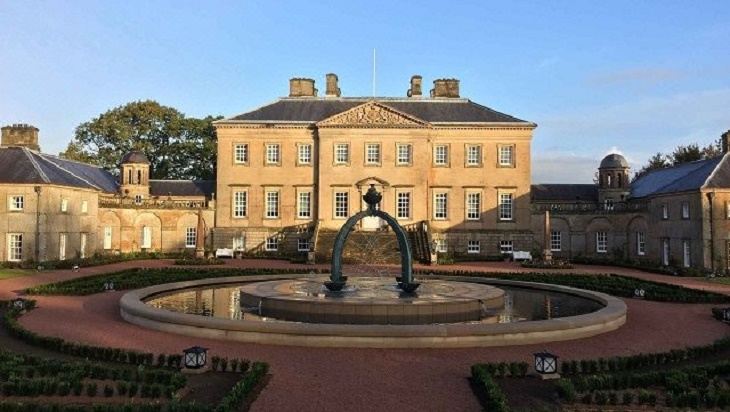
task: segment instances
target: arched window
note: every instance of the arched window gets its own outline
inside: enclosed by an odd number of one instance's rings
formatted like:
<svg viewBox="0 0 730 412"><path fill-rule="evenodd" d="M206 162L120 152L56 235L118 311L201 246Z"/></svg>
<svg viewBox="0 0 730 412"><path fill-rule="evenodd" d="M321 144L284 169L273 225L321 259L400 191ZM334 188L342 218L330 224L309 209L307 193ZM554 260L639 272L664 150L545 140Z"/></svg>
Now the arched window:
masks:
<svg viewBox="0 0 730 412"><path fill-rule="evenodd" d="M623 187L623 183L622 178L623 177L621 173L617 174L617 183L619 188L622 187Z"/></svg>
<svg viewBox="0 0 730 412"><path fill-rule="evenodd" d="M142 184L142 172L143 171L139 170L137 172L137 184Z"/></svg>
<svg viewBox="0 0 730 412"><path fill-rule="evenodd" d="M132 184L132 171L131 169L129 170L128 171L127 184Z"/></svg>

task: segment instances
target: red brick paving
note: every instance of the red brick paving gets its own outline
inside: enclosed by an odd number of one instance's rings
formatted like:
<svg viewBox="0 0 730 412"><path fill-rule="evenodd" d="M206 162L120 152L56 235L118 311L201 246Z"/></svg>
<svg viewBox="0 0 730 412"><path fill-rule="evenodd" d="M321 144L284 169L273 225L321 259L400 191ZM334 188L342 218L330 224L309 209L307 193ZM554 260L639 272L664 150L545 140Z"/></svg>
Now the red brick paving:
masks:
<svg viewBox="0 0 730 412"><path fill-rule="evenodd" d="M210 347L213 354L263 360L271 363L273 378L252 407L252 411L300 411L389 410L414 411L434 410L475 411L481 409L466 380L470 365L476 362L506 360L531 360L531 352L547 348L564 358L585 358L659 351L707 343L730 334L730 329L710 316L710 305L690 305L628 300L629 316L627 324L616 331L586 339L538 345L491 348L457 349L349 349L270 346L200 339L148 330L124 322L119 315L118 300L122 291L82 297L38 297L39 307L21 319L25 326L40 333L93 344L132 348L156 352L177 352L193 343ZM0 296L13 295L10 291L45 282L138 266L145 267L170 265L168 261L141 261L84 269L79 274L65 271L0 281ZM617 272L653 280L658 279L694 286L697 279L674 278L615 268L581 267L572 271L599 273ZM500 263L459 265L460 269L515 271L525 270L513 264ZM261 260L229 261L229 266L264 267L296 267L288 263ZM300 266L308 271L311 266Z"/></svg>

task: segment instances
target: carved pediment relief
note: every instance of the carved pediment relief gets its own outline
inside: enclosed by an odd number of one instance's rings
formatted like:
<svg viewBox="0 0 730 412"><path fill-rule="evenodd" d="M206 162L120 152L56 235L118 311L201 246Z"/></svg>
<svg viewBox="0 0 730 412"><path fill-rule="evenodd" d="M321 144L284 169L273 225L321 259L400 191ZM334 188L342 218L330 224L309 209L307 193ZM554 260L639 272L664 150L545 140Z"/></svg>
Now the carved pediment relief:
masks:
<svg viewBox="0 0 730 412"><path fill-rule="evenodd" d="M341 113L336 114L317 123L317 127L392 127L396 128L403 127L409 128L418 127L427 127L428 123L422 120L374 101L370 101Z"/></svg>

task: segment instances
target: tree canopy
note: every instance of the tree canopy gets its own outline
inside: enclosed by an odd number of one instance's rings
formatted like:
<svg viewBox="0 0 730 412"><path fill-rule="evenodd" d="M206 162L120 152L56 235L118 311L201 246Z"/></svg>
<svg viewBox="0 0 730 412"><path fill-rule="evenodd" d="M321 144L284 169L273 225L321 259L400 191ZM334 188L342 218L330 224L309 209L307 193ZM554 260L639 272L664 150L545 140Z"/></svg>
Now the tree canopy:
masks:
<svg viewBox="0 0 730 412"><path fill-rule="evenodd" d="M187 117L176 109L161 105L155 101L148 100L129 103L110 110L89 121L77 126L73 140L60 156L71 159L98 165L116 174L119 162L124 154L132 150L143 151L151 163L151 179L214 179L216 170L216 136L212 122L221 118L209 116L202 119Z"/></svg>
<svg viewBox="0 0 730 412"><path fill-rule="evenodd" d="M677 146L671 153L665 154L658 152L651 157L647 162L634 176L634 180L644 175L653 170L660 169L685 163L716 157L722 154L721 141L719 138L718 140L704 147L700 147L697 143Z"/></svg>

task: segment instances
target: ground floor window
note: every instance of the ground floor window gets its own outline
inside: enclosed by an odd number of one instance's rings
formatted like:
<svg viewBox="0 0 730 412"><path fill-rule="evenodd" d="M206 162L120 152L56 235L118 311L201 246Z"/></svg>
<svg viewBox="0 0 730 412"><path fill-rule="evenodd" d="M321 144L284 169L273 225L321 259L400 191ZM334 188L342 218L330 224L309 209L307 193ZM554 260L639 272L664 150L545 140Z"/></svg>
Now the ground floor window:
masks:
<svg viewBox="0 0 730 412"><path fill-rule="evenodd" d="M411 199L410 192L398 192L397 194L396 217L399 219L410 219L410 203Z"/></svg>
<svg viewBox="0 0 730 412"><path fill-rule="evenodd" d="M645 233L643 232L637 232L636 234L637 250L636 248L637 255L642 256L644 256L646 252L646 246Z"/></svg>
<svg viewBox="0 0 730 412"><path fill-rule="evenodd" d="M8 261L22 261L23 241L23 234L8 234L8 254Z"/></svg>
<svg viewBox="0 0 730 412"><path fill-rule="evenodd" d="M112 227L108 226L106 226L105 228L104 226L104 232L103 247L106 251L112 248Z"/></svg>
<svg viewBox="0 0 730 412"><path fill-rule="evenodd" d="M235 236L232 241L232 247L234 251L241 251L245 249L245 237L242 235L238 236Z"/></svg>
<svg viewBox="0 0 730 412"><path fill-rule="evenodd" d="M596 235L596 252L599 253L607 253L608 245L608 241L607 232L597 232Z"/></svg>
<svg viewBox="0 0 730 412"><path fill-rule="evenodd" d="M446 239L436 239L435 242L435 246L436 252L441 253L447 253L448 251L448 247Z"/></svg>
<svg viewBox="0 0 730 412"><path fill-rule="evenodd" d="M447 211L448 211L448 193L434 193L434 219L443 220L447 219L448 215Z"/></svg>
<svg viewBox="0 0 730 412"><path fill-rule="evenodd" d="M298 238L298 251L301 252L306 252L310 251L310 243L309 239L302 238Z"/></svg>
<svg viewBox="0 0 730 412"><path fill-rule="evenodd" d="M186 228L185 239L185 247L188 248L195 248L196 246L197 234L197 228L195 227L188 227Z"/></svg>
<svg viewBox="0 0 730 412"><path fill-rule="evenodd" d="M143 228L142 226L141 241L141 246L139 246L143 249L151 249L152 245L152 228L148 226L144 226Z"/></svg>
<svg viewBox="0 0 730 412"><path fill-rule="evenodd" d="M662 240L662 263L665 267L669 265L670 255L670 246L669 239L665 238L663 239Z"/></svg>
<svg viewBox="0 0 730 412"><path fill-rule="evenodd" d="M66 258L67 235L68 234L62 233L61 233L59 237L59 260L65 260Z"/></svg>
<svg viewBox="0 0 730 412"><path fill-rule="evenodd" d="M85 233L81 233L80 238L80 258L84 259L86 256L87 238L87 234Z"/></svg>
<svg viewBox="0 0 730 412"><path fill-rule="evenodd" d="M467 193L466 204L466 214L467 220L479 220L481 215L481 193L475 193Z"/></svg>
<svg viewBox="0 0 730 412"><path fill-rule="evenodd" d="M686 267L690 267L691 265L691 247L690 240L683 240L683 266Z"/></svg>
<svg viewBox="0 0 730 412"><path fill-rule="evenodd" d="M500 252L503 254L512 254L514 249L513 246L513 241L509 240L503 240L501 241L500 242Z"/></svg>
<svg viewBox="0 0 730 412"><path fill-rule="evenodd" d="M550 243L550 250L553 251L561 251L562 247L562 233L559 231L553 230L552 232L551 230Z"/></svg>
<svg viewBox="0 0 730 412"><path fill-rule="evenodd" d="M480 241L478 240L469 240L468 242L467 249L467 253L472 254L476 254L480 253Z"/></svg>
<svg viewBox="0 0 730 412"><path fill-rule="evenodd" d="M513 220L513 193L499 193L499 220Z"/></svg>
<svg viewBox="0 0 730 412"><path fill-rule="evenodd" d="M268 251L278 251L279 241L277 237L273 236L266 239L265 250Z"/></svg>

